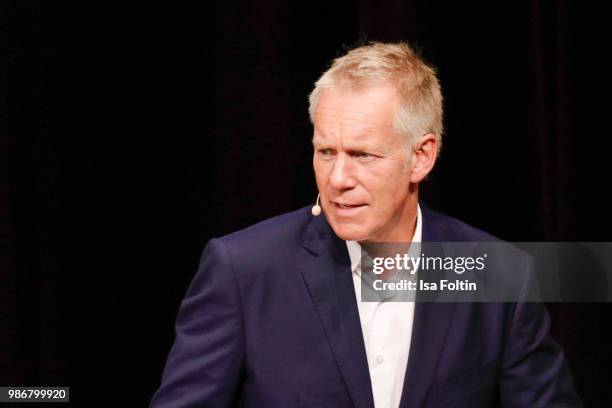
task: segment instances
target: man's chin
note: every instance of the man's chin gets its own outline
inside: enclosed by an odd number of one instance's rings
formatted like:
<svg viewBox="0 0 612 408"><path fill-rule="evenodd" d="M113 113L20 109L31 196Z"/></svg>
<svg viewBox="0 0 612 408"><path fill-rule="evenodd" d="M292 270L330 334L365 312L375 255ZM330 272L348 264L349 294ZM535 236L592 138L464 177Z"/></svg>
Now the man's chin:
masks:
<svg viewBox="0 0 612 408"><path fill-rule="evenodd" d="M347 241L361 241L367 239L367 235L362 228L357 227L357 229L355 224L334 223L330 223L336 235L341 239Z"/></svg>

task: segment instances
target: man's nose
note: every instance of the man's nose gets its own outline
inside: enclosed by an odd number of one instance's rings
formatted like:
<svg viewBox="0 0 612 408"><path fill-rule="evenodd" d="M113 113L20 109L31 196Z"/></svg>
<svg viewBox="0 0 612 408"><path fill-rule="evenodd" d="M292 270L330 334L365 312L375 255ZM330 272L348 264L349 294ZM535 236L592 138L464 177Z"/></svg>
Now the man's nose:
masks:
<svg viewBox="0 0 612 408"><path fill-rule="evenodd" d="M353 188L357 185L354 176L353 164L350 157L344 154L338 154L334 163L330 177L330 185L335 189L340 191Z"/></svg>

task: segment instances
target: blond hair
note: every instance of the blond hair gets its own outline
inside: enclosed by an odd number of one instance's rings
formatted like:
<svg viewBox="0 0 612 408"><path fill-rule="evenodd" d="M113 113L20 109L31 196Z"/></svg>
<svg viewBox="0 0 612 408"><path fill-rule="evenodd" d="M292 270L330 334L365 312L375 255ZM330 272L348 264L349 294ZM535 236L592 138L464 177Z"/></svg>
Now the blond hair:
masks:
<svg viewBox="0 0 612 408"><path fill-rule="evenodd" d="M438 142L438 150L440 149L443 130L443 113L441 89L434 69L426 64L416 52L404 42L394 43L371 42L367 45L352 49L345 55L334 60L331 67L318 79L309 97L309 109L310 119L314 124L314 115L320 94L322 90L337 87L347 87L356 88L371 85L377 81L390 81L396 88L401 101L397 110L394 126L397 132L407 137L407 146L410 150L420 137L428 133L434 134Z"/></svg>

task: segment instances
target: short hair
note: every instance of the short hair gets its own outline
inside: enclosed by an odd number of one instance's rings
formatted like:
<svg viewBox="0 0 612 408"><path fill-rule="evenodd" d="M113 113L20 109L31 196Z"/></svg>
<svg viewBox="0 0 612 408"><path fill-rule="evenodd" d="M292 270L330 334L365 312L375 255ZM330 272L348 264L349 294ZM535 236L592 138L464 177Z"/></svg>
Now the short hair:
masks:
<svg viewBox="0 0 612 408"><path fill-rule="evenodd" d="M314 116L320 94L322 90L341 86L355 88L371 85L380 80L389 81L396 87L400 100L400 105L397 110L394 125L395 130L399 133L407 136L407 146L410 150L421 135L433 133L438 141L438 152L441 146L443 129L443 113L441 88L434 68L426 64L420 56L405 42L393 43L370 42L369 44L352 49L345 55L335 59L329 69L316 81L315 86L309 97L309 108L310 120L314 125Z"/></svg>

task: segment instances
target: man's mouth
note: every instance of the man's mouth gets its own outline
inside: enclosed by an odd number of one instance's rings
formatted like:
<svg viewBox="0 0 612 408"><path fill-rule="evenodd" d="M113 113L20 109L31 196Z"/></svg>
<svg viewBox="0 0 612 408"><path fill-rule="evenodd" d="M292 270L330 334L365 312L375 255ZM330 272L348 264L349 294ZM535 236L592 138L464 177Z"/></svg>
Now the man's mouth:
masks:
<svg viewBox="0 0 612 408"><path fill-rule="evenodd" d="M338 207L343 208L353 208L362 206L364 204L345 204L335 203Z"/></svg>
<svg viewBox="0 0 612 408"><path fill-rule="evenodd" d="M337 212L343 215L349 215L353 213L366 206L365 204L355 204L341 203L333 202L333 205Z"/></svg>

